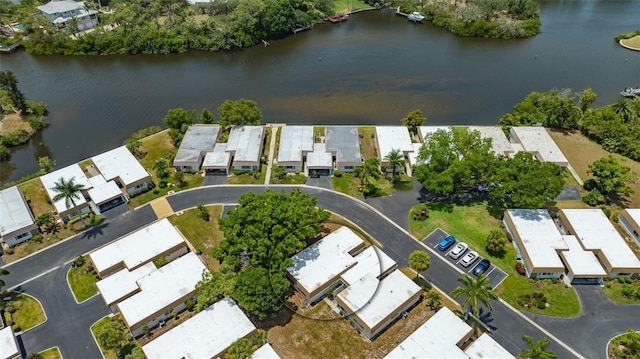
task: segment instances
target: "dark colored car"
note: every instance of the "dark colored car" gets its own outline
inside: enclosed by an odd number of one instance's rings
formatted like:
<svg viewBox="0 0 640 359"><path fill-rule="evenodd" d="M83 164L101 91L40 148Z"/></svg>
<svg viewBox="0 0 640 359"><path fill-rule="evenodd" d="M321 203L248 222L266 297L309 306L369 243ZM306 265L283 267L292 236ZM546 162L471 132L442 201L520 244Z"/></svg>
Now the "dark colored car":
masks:
<svg viewBox="0 0 640 359"><path fill-rule="evenodd" d="M482 274L489 268L491 264L489 260L487 259L483 259L474 267L473 272L474 276L478 276Z"/></svg>
<svg viewBox="0 0 640 359"><path fill-rule="evenodd" d="M446 251L448 249L456 242L455 237L454 237L450 235L448 236L439 242L437 246L438 250L442 251Z"/></svg>

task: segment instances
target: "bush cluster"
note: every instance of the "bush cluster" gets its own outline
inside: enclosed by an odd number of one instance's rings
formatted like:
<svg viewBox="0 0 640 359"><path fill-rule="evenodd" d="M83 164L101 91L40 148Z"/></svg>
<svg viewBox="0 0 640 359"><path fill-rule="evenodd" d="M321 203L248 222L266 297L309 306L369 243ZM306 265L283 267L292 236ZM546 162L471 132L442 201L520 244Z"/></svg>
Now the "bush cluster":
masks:
<svg viewBox="0 0 640 359"><path fill-rule="evenodd" d="M521 295L517 300L518 305L528 308L535 307L539 309L546 309L547 299L542 292L535 292L530 294Z"/></svg>

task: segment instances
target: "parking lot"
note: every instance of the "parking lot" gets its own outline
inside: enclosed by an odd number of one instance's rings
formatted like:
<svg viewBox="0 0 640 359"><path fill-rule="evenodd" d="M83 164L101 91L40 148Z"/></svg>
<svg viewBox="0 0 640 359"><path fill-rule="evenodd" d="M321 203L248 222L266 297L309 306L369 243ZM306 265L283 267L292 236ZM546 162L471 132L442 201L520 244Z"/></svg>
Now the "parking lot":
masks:
<svg viewBox="0 0 640 359"><path fill-rule="evenodd" d="M469 248L456 259L453 259L450 255L451 250L455 247L458 242L465 242L464 238L457 238L455 243L445 251L441 251L437 249L438 243L449 235L448 233L438 228L422 240L423 243L431 248L433 248L435 252L439 253L441 257L453 264L459 269L473 277L472 270L482 260L483 256L478 256L467 268L460 264L461 259L471 250ZM491 266L483 273L488 276L491 286L495 288L506 279L507 274L499 268L491 264Z"/></svg>

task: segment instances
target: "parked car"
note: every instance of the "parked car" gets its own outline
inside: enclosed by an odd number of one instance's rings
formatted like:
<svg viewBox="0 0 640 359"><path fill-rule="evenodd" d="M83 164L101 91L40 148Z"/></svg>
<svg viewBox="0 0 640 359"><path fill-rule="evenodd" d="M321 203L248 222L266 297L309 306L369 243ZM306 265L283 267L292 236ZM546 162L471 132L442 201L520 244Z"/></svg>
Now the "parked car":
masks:
<svg viewBox="0 0 640 359"><path fill-rule="evenodd" d="M478 276L482 274L489 268L491 264L489 260L487 259L483 259L474 267L473 271L472 271L475 276Z"/></svg>
<svg viewBox="0 0 640 359"><path fill-rule="evenodd" d="M451 251L450 250L449 256L454 259L458 259L461 255L465 253L468 248L467 244L463 242L458 242Z"/></svg>
<svg viewBox="0 0 640 359"><path fill-rule="evenodd" d="M474 251L470 251L464 256L460 262L461 265L465 267L469 267L478 257L478 253Z"/></svg>
<svg viewBox="0 0 640 359"><path fill-rule="evenodd" d="M454 237L450 235L448 236L439 242L437 246L438 250L442 251L446 251L448 249L456 242L455 237Z"/></svg>

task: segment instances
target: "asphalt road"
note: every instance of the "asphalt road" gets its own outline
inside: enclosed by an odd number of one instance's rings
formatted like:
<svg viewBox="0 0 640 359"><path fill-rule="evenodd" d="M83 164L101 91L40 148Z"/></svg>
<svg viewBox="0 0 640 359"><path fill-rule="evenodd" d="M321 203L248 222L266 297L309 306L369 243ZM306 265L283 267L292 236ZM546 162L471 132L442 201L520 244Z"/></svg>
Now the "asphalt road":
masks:
<svg viewBox="0 0 640 359"><path fill-rule="evenodd" d="M86 306L95 305L91 310L79 305L59 292L64 291L71 295L66 284L59 284L58 277L66 275L66 265L61 265L79 255L90 251L140 227L152 222L157 219L148 205L107 222L97 228L6 267L12 274L3 277L9 288L22 283L25 290L41 300L51 321L51 311L59 311L67 319L72 312L71 320L78 320L75 328L86 328L106 313L100 310L101 298L93 297ZM401 196L378 200L377 205L382 207L379 211L363 201L319 188L286 186L268 186L272 189L289 191L293 188L300 188L306 193L318 197L318 205L347 218L366 231L381 243L385 252L401 266L408 266L408 255L415 250L434 251L412 237L398 225L392 222L380 212L389 209L392 220L401 220L402 214L407 222L408 207L418 202L418 191L410 191ZM571 345L587 358L604 358L604 344L599 342L610 339L609 333L624 327L623 331L634 325L628 324L640 317L635 306L605 308L611 316L600 318L599 306L593 314L586 312L573 323L568 320L525 314ZM482 317L493 329L493 338L516 356L525 346L521 338L525 333L536 340L548 336L502 302L493 302L493 311ZM193 207L199 204L233 204L243 194L250 191L258 193L265 191L263 186L224 186L220 187L206 187L180 192L167 198L175 212ZM86 335L69 335L69 339L58 337L50 331L63 333L65 328L56 324L51 327L42 326L24 334L24 342L28 351L54 342L61 347L64 357L75 358L94 357L72 354L76 350L88 353L97 348L90 337L85 339ZM431 267L421 275L448 294L458 286L457 278L462 275L460 271L437 255L432 255ZM551 338L550 349L557 353L559 358L570 358L575 356ZM576 336L576 331L583 332L592 325L604 331ZM620 318L620 325L610 322L616 318ZM78 317L87 317L86 323L79 321ZM603 340L579 340L598 337ZM585 293L585 297L591 298L592 294ZM43 273L47 273L36 279L32 279Z"/></svg>

